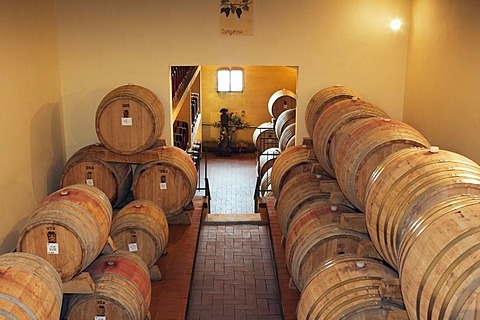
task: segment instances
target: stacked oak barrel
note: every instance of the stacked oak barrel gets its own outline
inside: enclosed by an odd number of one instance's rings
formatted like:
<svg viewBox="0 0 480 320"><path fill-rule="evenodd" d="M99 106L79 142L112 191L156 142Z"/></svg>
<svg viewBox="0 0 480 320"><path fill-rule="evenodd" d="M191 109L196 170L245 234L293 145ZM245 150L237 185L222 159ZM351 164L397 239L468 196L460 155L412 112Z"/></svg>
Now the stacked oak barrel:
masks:
<svg viewBox="0 0 480 320"><path fill-rule="evenodd" d="M416 130L403 122L390 119L384 110L362 99L358 93L347 87L335 86L321 90L311 99L306 112L306 127L312 139L312 147L298 146L296 161L281 159L288 154L280 154L273 167L272 185L277 201L277 212L285 240L287 263L294 283L301 292L297 313L298 319L329 318L374 319L390 319L395 311L405 307L409 319L471 319L477 317L477 299L480 288L478 281L480 274L479 256L480 168L476 163L461 155L434 147ZM335 216L332 212L348 212L357 211L349 214L363 217L366 232L362 233L363 240L353 240L355 236L349 235L350 243L342 239L347 233L341 224L348 218ZM342 202L342 208L324 185L328 179L333 179L348 202ZM381 294L396 276L400 288L398 300ZM357 248L366 248L365 243L371 244L376 250L365 253ZM337 243L326 245L328 236L337 237ZM321 165L314 178L314 161ZM308 267L297 266L300 262Z"/></svg>
<svg viewBox="0 0 480 320"><path fill-rule="evenodd" d="M286 89L282 89L273 93L268 102L268 109L272 118L272 122L274 126L275 134L279 142L278 146L282 151L295 144L295 131L296 109L296 94L291 91Z"/></svg>
<svg viewBox="0 0 480 320"><path fill-rule="evenodd" d="M196 167L188 154L178 147L157 146L164 122L163 108L157 97L148 89L133 84L114 89L103 98L97 110L96 121L97 135L102 144L90 145L80 149L66 163L61 181L62 188L46 197L34 210L19 235L16 249L20 255L0 257L0 267L13 275L1 279L8 281L8 286L19 288L7 293L1 292L0 305L15 318L59 319L62 303L62 293L69 293L65 306L67 319L107 318L112 319L133 319L144 320L147 316L151 298L151 273L158 280L160 276L155 264L166 249L169 233L168 223L175 220L190 205L195 192L197 175ZM26 282L24 288L14 279L14 275L22 275L22 279L31 279L31 283ZM28 288L32 284L41 289L33 295ZM125 200L133 187L133 201ZM25 269L24 264L32 264L32 270ZM12 260L17 260L20 266L12 266Z"/></svg>
<svg viewBox="0 0 480 320"><path fill-rule="evenodd" d="M160 206L169 220L174 220L175 216L181 214L190 203L195 193L197 182L197 169L190 156L180 148L172 146L160 146L160 136L163 131L165 120L163 106L157 96L149 89L136 85L130 84L116 88L107 94L101 101L97 109L95 124L97 135L102 144L90 145L80 149L71 157L65 165L61 183L62 187L78 183L84 183L97 186L106 193L114 207L122 205L132 189L134 199L149 200ZM134 173L132 167L136 167Z"/></svg>
<svg viewBox="0 0 480 320"><path fill-rule="evenodd" d="M282 89L273 93L269 99L268 104L268 109L273 121L264 123L257 127L253 135L253 141L256 147L258 155L257 168L257 183L260 196L265 196L270 194L271 188L271 177L272 167L277 157L281 152L295 144L296 103L296 96L291 90Z"/></svg>

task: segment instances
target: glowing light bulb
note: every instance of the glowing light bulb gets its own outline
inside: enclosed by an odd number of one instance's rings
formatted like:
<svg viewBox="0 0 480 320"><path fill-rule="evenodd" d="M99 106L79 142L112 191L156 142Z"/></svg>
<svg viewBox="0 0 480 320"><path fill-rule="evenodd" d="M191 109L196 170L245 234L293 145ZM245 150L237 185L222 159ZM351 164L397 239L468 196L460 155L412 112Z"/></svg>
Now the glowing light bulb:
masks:
<svg viewBox="0 0 480 320"><path fill-rule="evenodd" d="M402 21L400 19L396 18L397 19L392 20L390 24L391 29L395 31L397 31L401 28L402 24Z"/></svg>

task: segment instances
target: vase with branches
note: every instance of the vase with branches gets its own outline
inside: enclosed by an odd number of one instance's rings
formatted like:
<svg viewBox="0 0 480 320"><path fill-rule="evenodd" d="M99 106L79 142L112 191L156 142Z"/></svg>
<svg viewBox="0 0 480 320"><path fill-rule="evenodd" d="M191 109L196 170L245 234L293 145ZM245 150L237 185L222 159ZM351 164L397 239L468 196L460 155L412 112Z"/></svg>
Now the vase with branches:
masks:
<svg viewBox="0 0 480 320"><path fill-rule="evenodd" d="M244 120L245 113L243 110L240 117L237 112L233 112L227 113L229 111L226 109L222 109L221 112L225 110L225 112L228 116L227 122L221 120L213 123L213 126L220 129L220 135L218 145L218 153L221 155L226 156L230 155L231 151L232 136L238 131L249 127L251 125Z"/></svg>

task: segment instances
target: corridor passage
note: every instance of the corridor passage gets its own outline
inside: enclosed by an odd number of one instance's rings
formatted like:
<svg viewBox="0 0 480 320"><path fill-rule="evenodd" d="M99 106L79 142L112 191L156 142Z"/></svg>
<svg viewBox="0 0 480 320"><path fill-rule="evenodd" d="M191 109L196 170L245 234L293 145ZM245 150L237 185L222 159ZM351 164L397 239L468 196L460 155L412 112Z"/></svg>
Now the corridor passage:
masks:
<svg viewBox="0 0 480 320"><path fill-rule="evenodd" d="M211 194L210 213L254 213L254 194L256 182L256 163L255 154L251 153L239 154L233 154L229 157L219 157L210 152L206 157L207 161L207 173L209 181ZM203 179L204 173L205 157L204 156L200 175Z"/></svg>
<svg viewBox="0 0 480 320"><path fill-rule="evenodd" d="M268 226L260 225L234 224L236 225L206 225L201 228L189 302L188 319L282 319L281 306L270 241Z"/></svg>
<svg viewBox="0 0 480 320"><path fill-rule="evenodd" d="M254 214L254 205L253 196L256 180L256 160L254 154L243 154L225 158L216 157L208 154L208 176L213 199L211 205L211 214L202 208L203 196L198 193L193 202L195 209L191 216L192 225L171 225L169 243L167 247L168 254L157 261L164 279L153 283L151 312L152 320L168 319L209 320L266 319L291 320L295 319L295 310L299 297L299 291L289 288L289 277L285 264L284 249L281 245L281 236L274 207L275 199L270 197L263 205L260 214ZM204 220L205 216L216 217Z"/></svg>

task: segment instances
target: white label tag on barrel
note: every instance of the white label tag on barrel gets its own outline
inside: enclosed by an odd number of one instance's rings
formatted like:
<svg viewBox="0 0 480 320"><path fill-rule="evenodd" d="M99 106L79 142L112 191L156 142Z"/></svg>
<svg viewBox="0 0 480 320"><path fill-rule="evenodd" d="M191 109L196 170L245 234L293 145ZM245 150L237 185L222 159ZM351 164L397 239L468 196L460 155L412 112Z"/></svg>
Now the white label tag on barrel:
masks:
<svg viewBox="0 0 480 320"><path fill-rule="evenodd" d="M96 316L95 315L94 320L106 320L106 316Z"/></svg>
<svg viewBox="0 0 480 320"><path fill-rule="evenodd" d="M138 252L138 247L137 243L130 243L128 244L129 252Z"/></svg>
<svg viewBox="0 0 480 320"><path fill-rule="evenodd" d="M59 248L58 243L47 243L47 254L59 254Z"/></svg>
<svg viewBox="0 0 480 320"><path fill-rule="evenodd" d="M86 184L90 186L94 186L94 182L93 179L86 179Z"/></svg>
<svg viewBox="0 0 480 320"><path fill-rule="evenodd" d="M132 126L133 124L132 118L126 118L122 117L121 120L121 125L124 126Z"/></svg>
<svg viewBox="0 0 480 320"><path fill-rule="evenodd" d="M166 190L167 188L167 184L165 183L160 183L160 189L162 190Z"/></svg>

